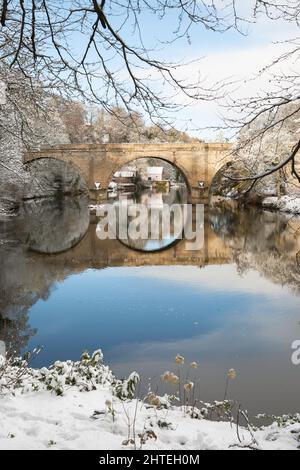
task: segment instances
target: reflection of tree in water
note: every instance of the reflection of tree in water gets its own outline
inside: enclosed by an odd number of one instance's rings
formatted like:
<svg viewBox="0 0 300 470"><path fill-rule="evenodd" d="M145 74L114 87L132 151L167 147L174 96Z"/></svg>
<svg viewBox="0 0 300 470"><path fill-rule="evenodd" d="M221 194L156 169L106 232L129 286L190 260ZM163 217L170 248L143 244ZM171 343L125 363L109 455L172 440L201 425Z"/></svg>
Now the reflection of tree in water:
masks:
<svg viewBox="0 0 300 470"><path fill-rule="evenodd" d="M219 237L223 239L227 239L227 237L234 236L236 227L238 224L238 213L233 211L227 210L226 211L220 207L214 207L214 210L209 213L210 224L215 233L217 233Z"/></svg>
<svg viewBox="0 0 300 470"><path fill-rule="evenodd" d="M274 252L270 253L262 253L261 256L257 253L253 254L240 253L236 253L234 258L241 273L242 274L246 272L250 269L254 269L258 271L266 278L277 284L288 287L298 294L300 293L300 276L299 267L295 259L288 259L284 254Z"/></svg>
<svg viewBox="0 0 300 470"><path fill-rule="evenodd" d="M7 346L18 352L25 349L28 342L35 333L29 324L28 312L39 299L47 300L56 282L63 280L71 274L81 272L93 265L95 252L100 256L97 266L106 267L109 262L111 250L119 245L109 243L107 252L99 244L98 251L93 252L93 238L84 238L82 243L68 253L49 256L28 250L28 233L36 243L41 239L43 246L59 251L62 247L60 239L64 229L55 221L59 236L56 243L55 231L50 232L48 243L46 225L49 221L43 219L43 211L38 204L40 216L33 214L31 231L30 226L31 215L27 211L28 219L25 224L21 218L14 220L4 227L0 225L0 341L4 340ZM249 209L239 211L230 207L213 207L208 217L215 234L209 231L214 242L215 235L225 241L220 245L229 247L241 275L250 269L254 269L274 282L291 287L300 293L300 272L299 267L300 231L294 229L300 226L299 220L294 220L292 228L290 218L283 215ZM67 243L72 239L76 242L82 238L86 214L78 214L78 205L74 205L75 215L66 218L67 210L63 209L65 216L60 220L64 227L69 219ZM94 233L95 227L91 225L89 234ZM59 213L59 208L54 206L54 213ZM44 234L45 240L35 234ZM50 205L44 214L50 213ZM186 254L190 258L190 251ZM126 250L122 256L127 254Z"/></svg>
<svg viewBox="0 0 300 470"><path fill-rule="evenodd" d="M8 355L15 355L19 356L24 349L26 349L29 341L37 332L37 329L32 329L28 323L29 321L29 317L26 309L25 308L20 311L15 319L11 320L7 318L2 318L0 315L0 338L5 344Z"/></svg>
<svg viewBox="0 0 300 470"><path fill-rule="evenodd" d="M29 270L30 268L26 260L25 248L21 246L12 246L12 230L9 230L9 245L0 246L0 261L1 265L0 282L0 340L5 342L7 351L19 354L23 348L25 348L29 340L36 332L29 327L28 320L29 322L28 311L41 295L36 293L33 285L28 286L28 282L31 277Z"/></svg>
<svg viewBox="0 0 300 470"><path fill-rule="evenodd" d="M0 278L0 340L5 342L7 350L19 353L27 347L28 342L37 332L30 327L28 313L32 306L40 299L47 300L56 281L66 277L72 271L67 267L48 263L48 256L31 253L28 248L36 248L40 251L51 252L59 252L77 243L84 235L89 223L89 217L85 197L76 199L71 204L69 200L61 201L48 199L48 200L33 201L25 205L23 216L0 226L0 261L1 265Z"/></svg>
<svg viewBox="0 0 300 470"><path fill-rule="evenodd" d="M233 259L237 266L238 271L242 275L251 269L255 269L265 277L276 283L287 286L300 293L300 267L299 263L300 237L300 231L290 227L290 216L283 214L263 211L259 211L255 208L241 209L229 205L225 207L213 207L210 214L210 220L213 230L231 247ZM300 219L294 219L295 226L300 227Z"/></svg>
<svg viewBox="0 0 300 470"><path fill-rule="evenodd" d="M300 249L296 256L297 265L300 272Z"/></svg>

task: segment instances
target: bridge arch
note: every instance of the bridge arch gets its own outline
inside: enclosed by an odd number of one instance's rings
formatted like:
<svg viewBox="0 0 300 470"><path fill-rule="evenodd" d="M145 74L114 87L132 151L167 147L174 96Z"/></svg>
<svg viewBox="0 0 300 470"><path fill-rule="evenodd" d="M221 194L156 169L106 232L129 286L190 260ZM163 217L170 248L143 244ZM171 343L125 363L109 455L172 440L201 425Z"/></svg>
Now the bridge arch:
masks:
<svg viewBox="0 0 300 470"><path fill-rule="evenodd" d="M87 183L91 196L95 190L95 182L99 182L105 194L114 172L131 162L143 158L155 158L163 160L178 168L184 176L189 188L191 201L195 202L208 198L209 190L213 179L220 167L220 164L225 163L232 145L227 143L210 143L198 142L200 143L178 144L77 144L62 145L54 147L44 147L36 151L31 151L24 154L24 163L43 158L53 158L71 163L80 170Z"/></svg>
<svg viewBox="0 0 300 470"><path fill-rule="evenodd" d="M237 183L235 183L228 178L224 178L229 169L234 165L233 161L228 159L228 161L222 163L217 170L213 178L212 179L210 188L209 193L209 198L210 198L215 195L222 195L223 193L224 188L225 188L231 185L232 186Z"/></svg>
<svg viewBox="0 0 300 470"><path fill-rule="evenodd" d="M66 161L60 158L58 158L54 156L46 156L42 155L34 159L24 162L24 165L28 167L35 164L35 162L43 162L51 161L51 160L59 163L65 165L66 169L68 167L78 174L79 179L78 183L82 183L80 185L81 191L79 192L84 192L88 193L89 189L88 180L88 174L84 174L84 172L82 168L74 163L70 161Z"/></svg>
<svg viewBox="0 0 300 470"><path fill-rule="evenodd" d="M172 160L162 156L148 155L147 155L132 159L130 156L126 162L122 162L122 166L118 165L111 173L106 183L108 188L109 184L112 180L115 173L119 170L125 166L129 166L135 162L140 160L149 159L154 159L156 160L165 162L169 164L180 172L184 179L189 195L192 193L192 188L190 184L189 179L186 173L184 168L183 168Z"/></svg>

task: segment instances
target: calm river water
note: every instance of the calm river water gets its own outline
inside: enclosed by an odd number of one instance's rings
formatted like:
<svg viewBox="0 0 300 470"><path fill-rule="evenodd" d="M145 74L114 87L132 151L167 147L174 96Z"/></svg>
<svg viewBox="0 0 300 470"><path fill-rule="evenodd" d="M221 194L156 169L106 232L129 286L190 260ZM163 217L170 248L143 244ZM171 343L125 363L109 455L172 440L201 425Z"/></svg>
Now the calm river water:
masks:
<svg viewBox="0 0 300 470"><path fill-rule="evenodd" d="M292 364L292 343L300 338L300 220L286 215L250 209L237 211L232 205L205 208L205 247L197 251L186 251L185 241L168 240L135 246L115 240L101 241L97 235L98 217L89 213L87 199L82 198L61 201L41 200L25 204L22 215L16 220L0 224L0 341L19 353L42 344L45 348L33 366L48 365L56 360L78 359L82 351L102 348L105 359L117 376L125 376L133 370L140 372L145 385L150 377L158 383L161 373L174 368L174 358L178 352L185 357L187 362L198 361L201 389L201 398L206 401L223 399L226 370L237 369L238 377L230 386L230 398L236 399L253 414L263 412L278 414L300 411L300 367ZM155 204L158 208L166 196L154 195Z"/></svg>

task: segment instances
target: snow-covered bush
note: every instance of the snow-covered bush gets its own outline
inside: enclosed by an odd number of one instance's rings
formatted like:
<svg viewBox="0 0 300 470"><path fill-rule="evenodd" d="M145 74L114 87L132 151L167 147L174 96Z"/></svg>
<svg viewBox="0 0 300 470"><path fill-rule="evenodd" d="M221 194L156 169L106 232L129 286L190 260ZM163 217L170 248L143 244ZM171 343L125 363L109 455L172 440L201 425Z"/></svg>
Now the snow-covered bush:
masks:
<svg viewBox="0 0 300 470"><path fill-rule="evenodd" d="M116 397L123 401L134 398L137 386L140 381L140 377L138 373L134 372L130 374L130 375L127 379L121 380L117 380L114 385L114 393Z"/></svg>
<svg viewBox="0 0 300 470"><path fill-rule="evenodd" d="M280 416L271 415L261 414L256 417L259 420L268 420L273 423L276 423L279 428L284 428L295 425L300 424L300 414L298 413L294 415L292 414ZM300 433L298 430L297 432L300 437Z"/></svg>
<svg viewBox="0 0 300 470"><path fill-rule="evenodd" d="M26 353L23 358L19 358L7 357L0 354L0 395L7 393L13 393L14 390L21 389L25 387L26 380L29 376L30 371L29 366L30 361L36 357L40 353L40 349L35 349L30 353Z"/></svg>
<svg viewBox="0 0 300 470"><path fill-rule="evenodd" d="M112 394L122 401L133 399L135 395L136 387L140 380L139 376L135 371L126 379L122 380L116 379L109 367L103 364L103 355L101 350L97 350L91 355L87 352L83 353L79 361L57 361L48 368L34 369L29 367L30 362L41 352L39 348L21 358L16 359L4 357L0 355L0 395L7 394L24 393L48 390L47 391L55 393L58 396L62 396L71 387L75 387L81 392L88 392L96 390L99 385L106 386L111 389Z"/></svg>
<svg viewBox="0 0 300 470"><path fill-rule="evenodd" d="M116 381L109 367L102 364L103 357L102 352L99 350L90 356L86 351L78 362L68 361L62 362L58 361L48 368L34 369L29 367L30 356L20 359L16 359L0 358L0 394L16 393L17 392L24 393L34 391L47 390L54 393L59 396L64 394L65 390L71 387L77 387L79 391L86 392L96 390L97 385L109 385L114 386Z"/></svg>

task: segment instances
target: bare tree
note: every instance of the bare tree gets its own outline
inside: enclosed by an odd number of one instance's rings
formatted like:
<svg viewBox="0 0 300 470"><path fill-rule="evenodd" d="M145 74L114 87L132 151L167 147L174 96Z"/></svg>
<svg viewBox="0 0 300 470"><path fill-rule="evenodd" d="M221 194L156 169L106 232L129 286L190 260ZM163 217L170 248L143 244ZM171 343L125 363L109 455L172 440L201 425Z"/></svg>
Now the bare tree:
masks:
<svg viewBox="0 0 300 470"><path fill-rule="evenodd" d="M286 51L264 67L252 80L264 80L268 83L267 89L253 96L235 100L229 98L225 104L227 116L224 120L224 127L233 131L233 135L238 138L232 154L234 162L242 162L247 171L247 175L232 178L228 175L230 179L248 183L246 194L250 191L262 180L272 178L277 172L283 181L288 172L293 178L287 177L294 184L299 187L300 179L299 157L300 145L300 75L297 63L300 57L300 33L298 37L280 43L285 45ZM296 0L287 2L274 0L270 2L256 2L256 12L263 12L271 19L284 19L299 26L300 6L300 1Z"/></svg>
<svg viewBox="0 0 300 470"><path fill-rule="evenodd" d="M169 46L175 39L188 35L193 24L200 24L213 30L224 31L228 27L224 19L218 15L214 2L200 2L193 0L180 1L158 0L151 3L145 0L133 0L126 2L119 0L63 0L2 0L1 19L0 58L11 67L17 67L27 76L35 75L50 86L64 92L68 91L73 97L77 96L102 105L104 109L112 111L112 106L122 107L130 111L141 107L153 120L164 119L168 112L187 105L192 99L210 99L209 91L202 87L200 81L191 84L181 79L178 73L179 64L169 63L157 58L158 52L152 45L145 45L143 35L145 16L149 14L155 15L157 23L166 21L170 15L176 12L178 17L178 27L168 42ZM186 99L184 104L177 102L175 98L179 91L183 93Z"/></svg>
<svg viewBox="0 0 300 470"><path fill-rule="evenodd" d="M284 20L299 25L300 13L300 0L251 0L247 2L208 0L131 0L127 2L120 0L2 0L0 15L0 58L9 68L18 68L26 78L34 76L49 88L59 90L64 94L68 93L74 98L82 98L101 105L106 110L112 113L117 109L125 109L130 113L138 109L146 113L156 123L169 123L170 113L188 105L195 100L215 99L217 91L223 90L223 83L215 84L214 93L199 80L192 83L190 79L183 80L180 65L163 59L174 43L185 38L190 41L197 26L223 33L233 28L246 35L248 25L263 16L271 20ZM234 127L239 130L247 129L262 116L267 116L266 124L251 136L251 140L258 139L271 129L278 129L283 119L278 111L286 104L299 102L299 77L297 73L293 76L274 75L274 84L281 84L272 95L267 94L238 103L230 103L238 111L240 119L226 123L227 128ZM298 140L289 153L277 166L249 175L248 180L253 182L291 163L294 176L300 181L295 162L300 146ZM146 24L150 14L157 24L156 34L161 36L156 45L146 34ZM291 55L297 56L299 52L299 37L290 42L291 52L277 59L276 64L285 61ZM246 144L240 142L237 152Z"/></svg>
<svg viewBox="0 0 300 470"><path fill-rule="evenodd" d="M71 143L83 143L85 142L87 123L87 113L85 108L82 103L68 100L64 100L54 97L52 101L53 107L55 106L67 133Z"/></svg>
<svg viewBox="0 0 300 470"><path fill-rule="evenodd" d="M0 57L11 67L17 66L27 75L34 71L50 81L51 85L65 90L66 85L72 93L81 95L102 104L105 109L110 108L110 103L130 109L141 107L155 119L161 118L161 111L174 110L179 106L174 99L179 90L185 94L187 105L191 99L204 99L211 98L209 91L202 87L200 82L192 84L181 79L177 72L179 64L173 64L157 58L158 51L153 44L145 44L144 31L146 27L147 15L153 15L157 24L157 36L160 28L164 30L161 41L165 47L172 45L176 40L192 36L194 26L201 26L216 32L224 32L233 27L242 32L244 25L255 20L262 13L272 19L284 18L289 21L297 21L299 16L299 2L295 0L285 0L268 2L261 0L250 0L250 6L244 17L239 11L239 3L235 0L228 0L221 3L215 0L156 0L152 2L145 0L131 0L127 2L120 0L20 0L2 0L0 19L1 32L0 45ZM160 90L169 90L168 99ZM169 40L165 39L166 31L170 33Z"/></svg>
<svg viewBox="0 0 300 470"><path fill-rule="evenodd" d="M206 89L200 81L193 83L182 79L178 71L180 64L170 63L159 58L162 54L155 44L145 38L146 22L151 14L157 24L156 34L162 38L159 47L169 48L177 40L184 38L190 39L196 25L218 32L224 32L231 28L235 28L242 32L244 25L255 20L258 15L262 13L273 19L284 18L289 21L298 18L298 1L267 2L262 0L250 0L251 6L245 17L239 12L237 0L228 0L220 3L214 0L156 0L152 2L145 0L131 0L127 2L120 0L18 0L3 0L0 19L1 30L0 49L1 58L12 67L18 67L27 75L31 75L33 71L52 86L71 93L101 104L106 109L112 110L112 106L124 107L130 111L137 108L142 109L155 121L166 117L167 112L186 106L194 99L212 99L210 90ZM185 103L175 101L179 91L185 95Z"/></svg>

